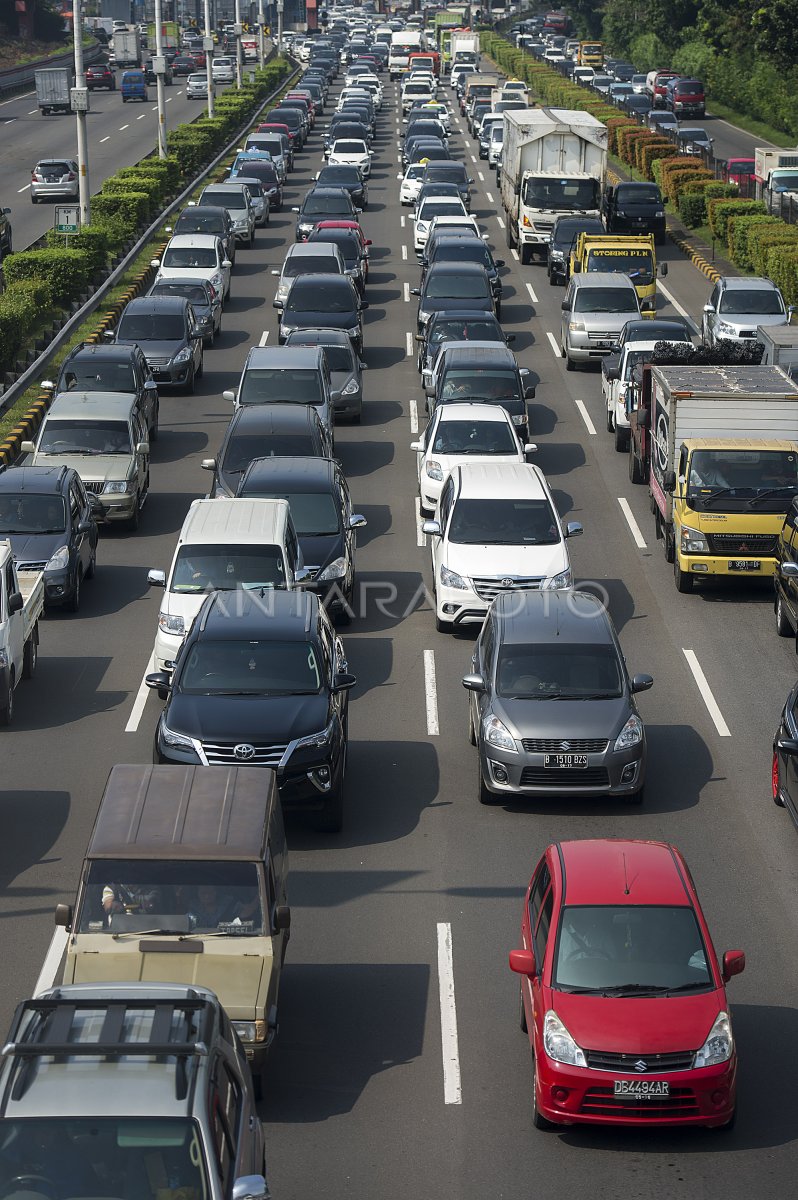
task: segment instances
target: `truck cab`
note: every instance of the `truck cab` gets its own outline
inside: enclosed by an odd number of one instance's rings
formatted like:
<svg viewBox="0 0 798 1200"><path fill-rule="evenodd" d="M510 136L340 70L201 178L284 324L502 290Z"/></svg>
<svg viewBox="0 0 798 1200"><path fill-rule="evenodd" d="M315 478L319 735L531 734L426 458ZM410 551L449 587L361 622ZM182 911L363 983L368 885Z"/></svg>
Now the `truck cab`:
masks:
<svg viewBox="0 0 798 1200"><path fill-rule="evenodd" d="M14 691L20 680L33 676L37 662L39 637L38 622L44 607L44 586L42 572L18 572L13 556L10 542L6 539L0 542L0 725L9 726L13 717Z"/></svg>
<svg viewBox="0 0 798 1200"><path fill-rule="evenodd" d="M653 315L656 308L656 259L653 235L594 235L581 232L571 253L570 273L598 271L623 273L629 276L635 287L643 315Z"/></svg>

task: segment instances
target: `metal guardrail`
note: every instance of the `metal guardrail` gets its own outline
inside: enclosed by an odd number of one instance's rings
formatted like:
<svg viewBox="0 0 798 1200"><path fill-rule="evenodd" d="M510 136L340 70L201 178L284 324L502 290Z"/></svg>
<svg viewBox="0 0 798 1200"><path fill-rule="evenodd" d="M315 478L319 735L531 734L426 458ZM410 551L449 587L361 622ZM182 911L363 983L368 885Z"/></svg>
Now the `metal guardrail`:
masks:
<svg viewBox="0 0 798 1200"><path fill-rule="evenodd" d="M60 54L53 55L19 66L0 71L0 95L5 95L18 91L34 82L34 73L38 70L50 67L74 66L74 50L71 48ZM98 41L92 46L84 48L84 64L89 65L99 60L107 50Z"/></svg>

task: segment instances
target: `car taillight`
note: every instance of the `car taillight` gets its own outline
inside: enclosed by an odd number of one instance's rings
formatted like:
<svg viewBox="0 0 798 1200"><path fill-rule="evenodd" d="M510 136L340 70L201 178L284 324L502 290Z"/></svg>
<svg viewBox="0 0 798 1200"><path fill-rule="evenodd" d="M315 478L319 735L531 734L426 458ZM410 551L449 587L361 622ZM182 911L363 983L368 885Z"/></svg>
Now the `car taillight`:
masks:
<svg viewBox="0 0 798 1200"><path fill-rule="evenodd" d="M71 172L67 175L67 181L73 181L77 179L77 177L75 173Z"/></svg>
<svg viewBox="0 0 798 1200"><path fill-rule="evenodd" d="M774 748L772 763L772 795L774 800L776 799L779 793L779 776L778 753Z"/></svg>

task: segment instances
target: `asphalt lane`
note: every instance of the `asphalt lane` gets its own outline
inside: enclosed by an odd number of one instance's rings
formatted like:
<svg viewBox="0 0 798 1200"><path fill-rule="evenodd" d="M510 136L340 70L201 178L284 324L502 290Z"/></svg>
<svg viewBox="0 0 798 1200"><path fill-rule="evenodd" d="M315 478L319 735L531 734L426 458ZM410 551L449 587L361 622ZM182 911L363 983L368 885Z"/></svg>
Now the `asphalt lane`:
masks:
<svg viewBox="0 0 798 1200"><path fill-rule="evenodd" d="M458 124L454 136L477 180L475 209L499 255L506 254L504 325L518 335L514 348L537 381L530 428L563 518L582 520L586 533L572 545L575 574L606 591L630 670L652 672L656 686L640 700L650 739L649 785L642 810L604 802L543 802L483 808L476 798L476 757L466 738L466 699L460 681L470 659L471 639L438 635L422 589L430 584L428 548L418 544L411 402L424 403L406 337L415 327L413 228L398 204L394 89L388 83L364 227L374 243L365 327L367 371L363 425L338 430L337 445L357 510L369 519L357 552L362 613L343 635L358 684L352 696L346 826L340 836L321 836L295 820L289 824L292 936L281 994L280 1028L264 1100L273 1195L296 1200L321 1189L331 1199L442 1195L471 1200L521 1196L538 1189L559 1200L588 1189L595 1197L684 1195L712 1198L792 1191L796 1162L791 1069L798 1047L792 943L796 933L795 836L788 817L769 802L770 738L795 669L793 644L777 639L767 587L679 595L654 534L645 489L633 486L604 426L598 373L566 372L547 335L558 337L562 289L550 287L539 265L522 267L504 247L494 180ZM682 848L695 876L718 951L741 946L748 954L748 970L730 985L740 1059L740 1117L733 1133L589 1130L542 1134L531 1128L529 1048L517 1025L518 981L507 969L506 951L516 943L523 889L542 850L551 839L610 835L666 838ZM231 412L220 393L235 383L249 345L276 336L272 277L293 237L293 215L285 210L238 256L231 302L195 396L162 398L162 434L153 450L152 490L138 534L103 533L96 579L85 588L79 616L53 615L43 625L38 676L19 688L14 727L3 733L3 803L0 1022L35 982L50 940L54 904L73 899L80 863L107 772L116 761L148 762L159 705L150 693L136 728L126 732L154 639L160 595L146 588L147 567L167 567L187 504L208 488L199 460L217 449ZM451 941L460 1091L442 1054L440 936ZM672 269L666 282L675 300L696 319L710 284L666 246ZM318 130L289 181L285 206L298 202L321 161ZM697 657L731 734L721 736L689 668L686 649ZM625 500L645 545L636 542L619 500Z"/></svg>

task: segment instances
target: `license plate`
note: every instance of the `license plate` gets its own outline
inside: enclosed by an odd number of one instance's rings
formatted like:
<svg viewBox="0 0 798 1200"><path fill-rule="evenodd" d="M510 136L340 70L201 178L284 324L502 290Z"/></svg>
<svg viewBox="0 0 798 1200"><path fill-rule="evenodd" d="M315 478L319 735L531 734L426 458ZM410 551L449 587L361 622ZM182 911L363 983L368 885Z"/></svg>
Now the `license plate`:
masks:
<svg viewBox="0 0 798 1200"><path fill-rule="evenodd" d="M652 1099L669 1096L669 1083L665 1081L634 1079L628 1080L614 1080L614 1096L628 1096L640 1099Z"/></svg>
<svg viewBox="0 0 798 1200"><path fill-rule="evenodd" d="M549 768L586 768L588 765L588 758L586 754L576 754L561 753L557 754L546 754L544 757L544 767Z"/></svg>
<svg viewBox="0 0 798 1200"><path fill-rule="evenodd" d="M731 560L729 563L729 571L757 571L761 569L761 560Z"/></svg>
<svg viewBox="0 0 798 1200"><path fill-rule="evenodd" d="M598 348L611 348L614 343L610 340L600 340L595 343Z"/></svg>

